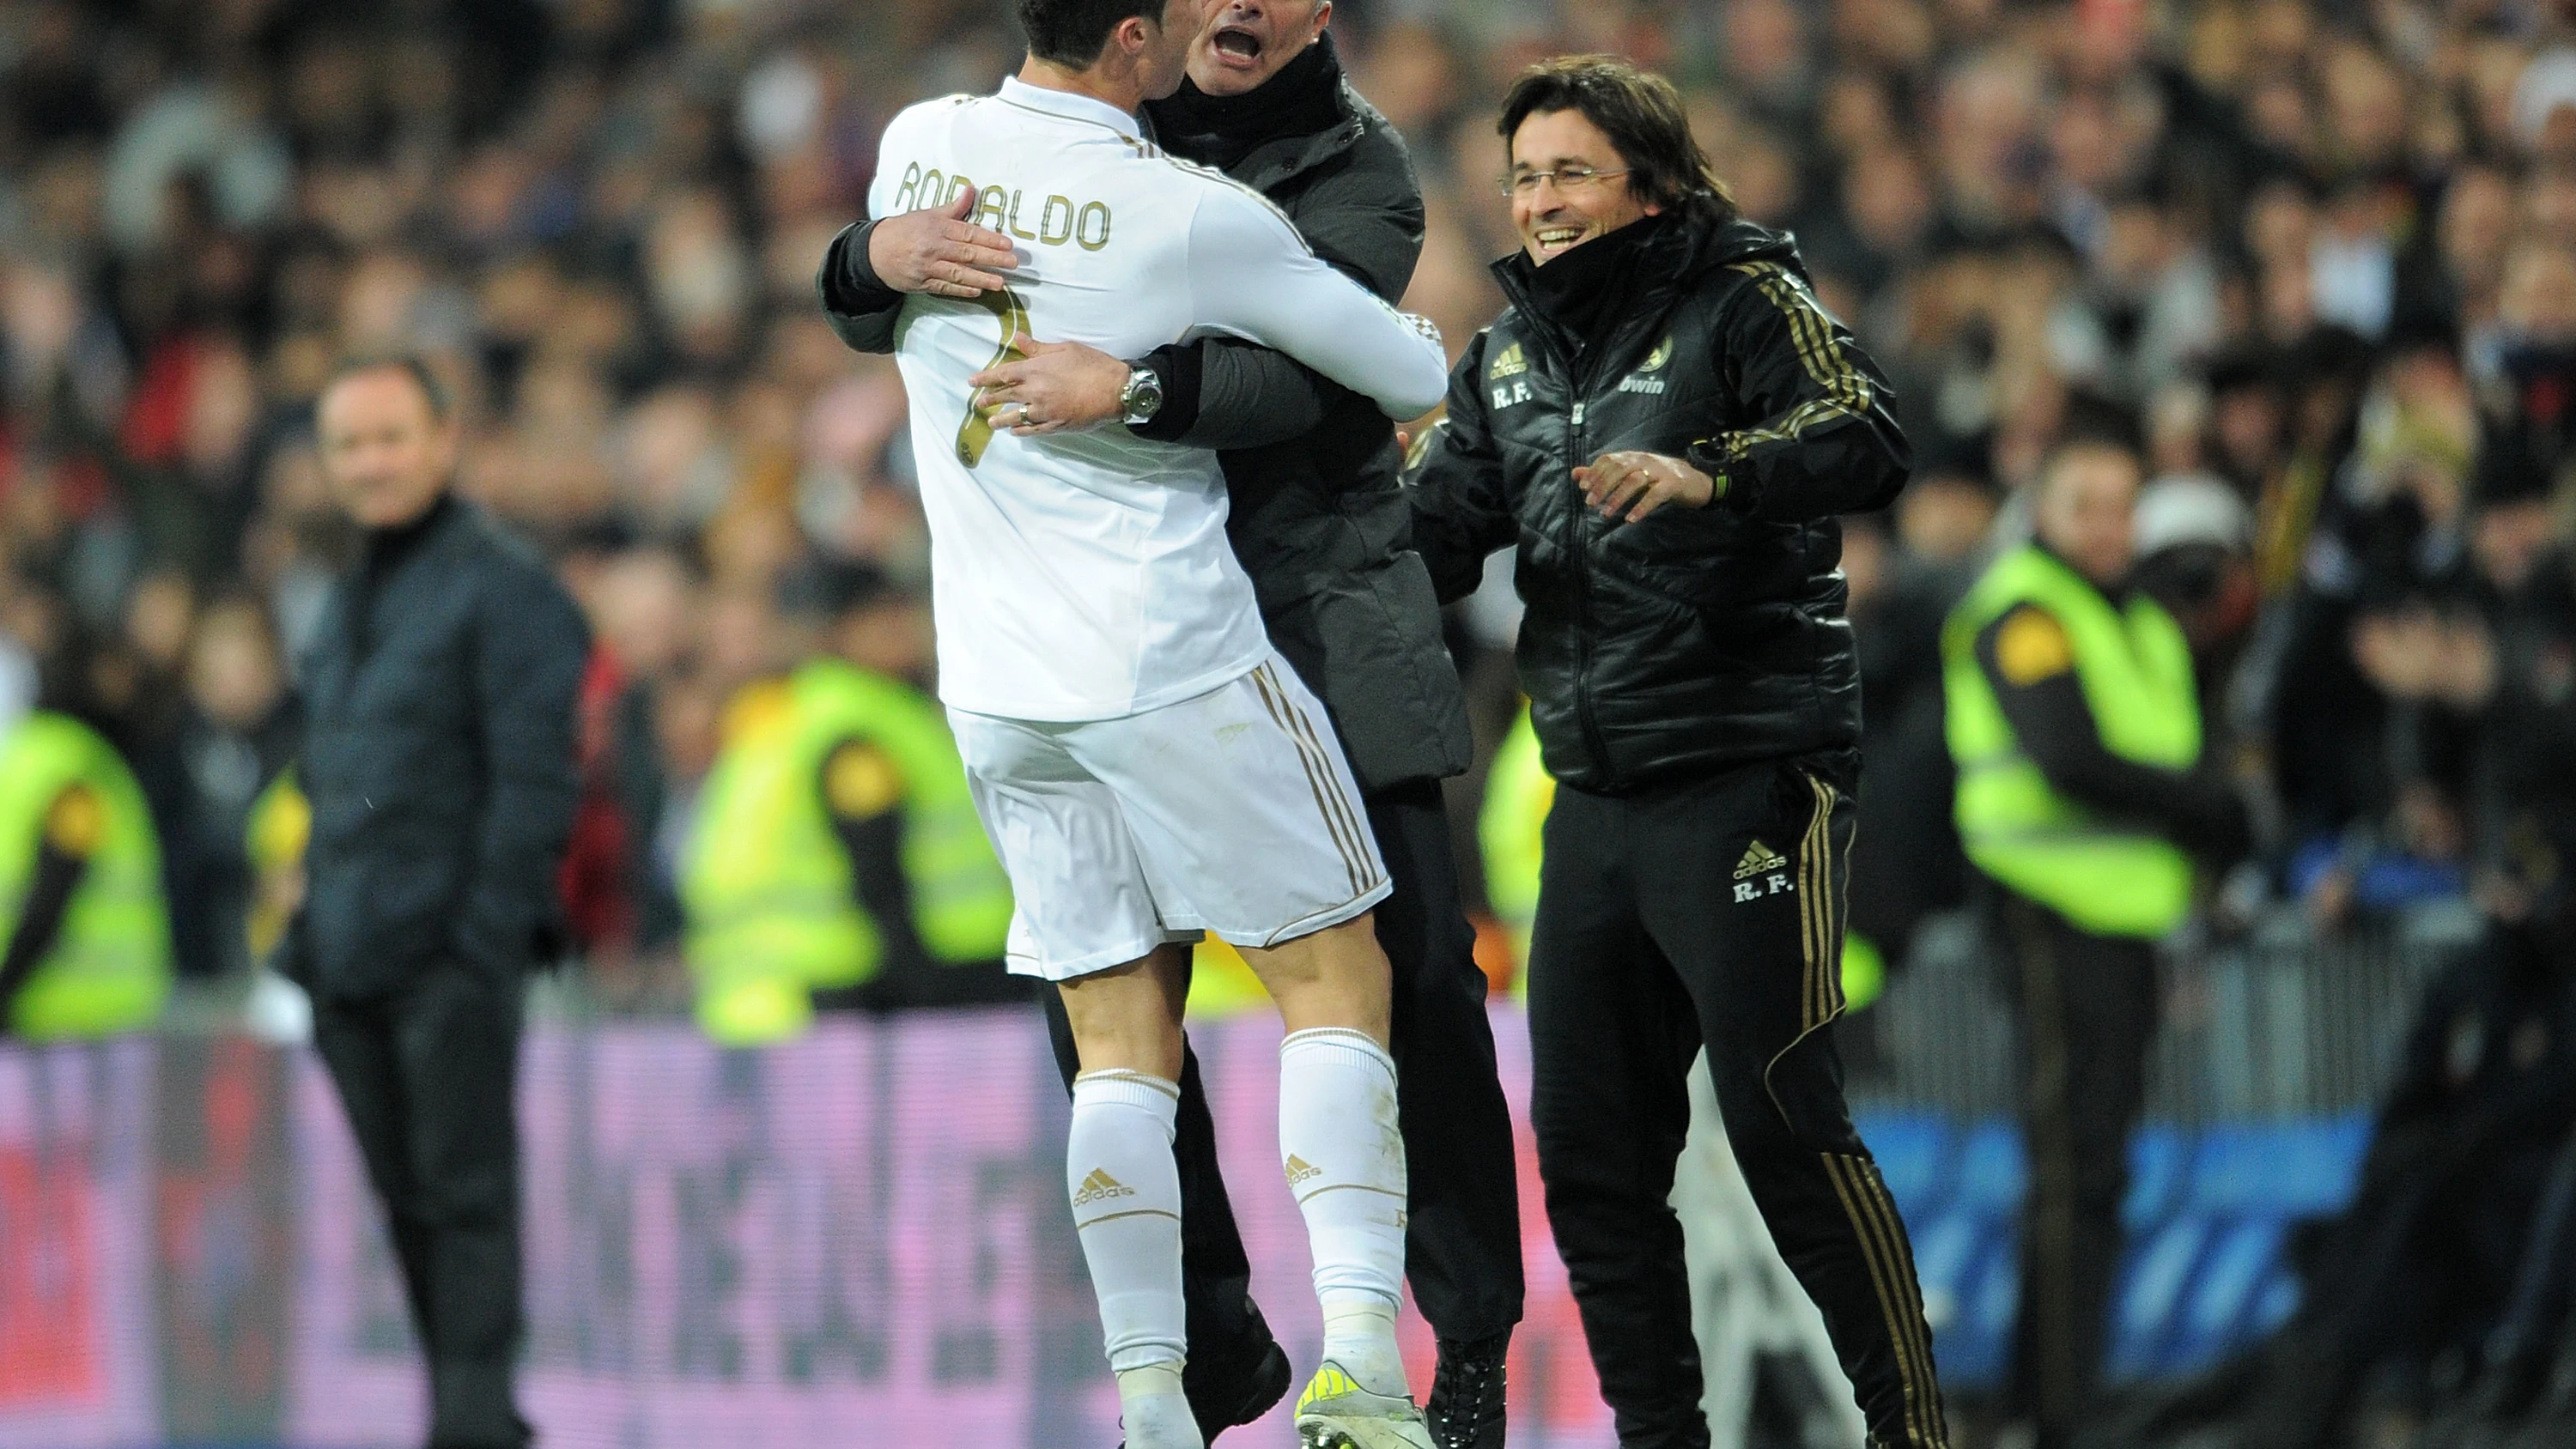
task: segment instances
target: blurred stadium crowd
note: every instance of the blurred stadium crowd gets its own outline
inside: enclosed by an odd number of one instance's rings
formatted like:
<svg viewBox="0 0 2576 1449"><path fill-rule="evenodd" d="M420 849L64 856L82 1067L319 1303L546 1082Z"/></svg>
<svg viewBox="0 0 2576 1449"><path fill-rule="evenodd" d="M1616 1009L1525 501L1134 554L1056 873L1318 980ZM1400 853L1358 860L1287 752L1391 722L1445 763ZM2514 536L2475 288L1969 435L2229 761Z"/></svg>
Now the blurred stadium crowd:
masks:
<svg viewBox="0 0 2576 1449"><path fill-rule="evenodd" d="M1850 521L1846 560L1867 682L1870 829L1861 832L1851 921L1895 962L1920 922L1964 898L1941 725L1939 622L1997 543L2024 527L2023 494L2050 443L2072 431L2125 432L2150 462L2138 533L2144 579L2184 620L2231 760L2266 801L2262 866L2230 884L2238 910L2286 902L2324 929L2427 901L2500 898L2546 885L2576 797L2576 8L2559 0L1712 0L1342 0L1333 26L1352 77L1409 139L1429 204L1429 240L1408 301L1460 348L1500 305L1483 264L1511 248L1492 102L1522 64L1563 51L1616 50L1673 76L1745 213L1798 234L1818 292L1890 372L1918 459L1914 483L1889 515ZM815 306L816 260L862 204L883 122L917 98L992 86L1019 58L1000 0L387 0L0 0L0 705L59 707L94 721L133 762L161 824L184 972L239 974L257 886L243 826L294 738L294 656L355 540L322 491L310 428L312 394L344 352L415 346L448 371L467 416L465 489L546 544L591 616L600 643L585 695L586 804L568 882L594 989L611 1006L681 1005L672 865L730 693L805 647L775 604L781 577L813 554L872 562L916 600L879 611L879 666L926 676L925 544L892 365L845 351ZM1491 742L1510 720L1510 590L1501 583L1458 613L1453 635Z"/></svg>

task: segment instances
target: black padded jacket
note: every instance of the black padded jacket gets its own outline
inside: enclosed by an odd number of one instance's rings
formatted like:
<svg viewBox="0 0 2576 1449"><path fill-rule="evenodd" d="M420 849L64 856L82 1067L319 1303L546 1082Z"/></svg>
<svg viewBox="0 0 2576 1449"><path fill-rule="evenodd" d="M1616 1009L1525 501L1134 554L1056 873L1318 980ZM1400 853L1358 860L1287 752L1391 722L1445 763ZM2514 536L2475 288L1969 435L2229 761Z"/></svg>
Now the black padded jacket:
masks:
<svg viewBox="0 0 2576 1449"><path fill-rule="evenodd" d="M1519 670L1549 771L1568 787L1613 795L1771 760L1857 747L1861 692L1840 567L1839 515L1885 507L1902 487L1911 461L1883 375L1810 292L1793 241L1705 204L1638 224L1560 256L1550 268L1585 263L1547 281L1517 252L1493 268L1510 305L1470 346L1453 373L1446 418L1418 439L1407 469L1415 539L1444 602L1472 591L1489 552L1516 545L1516 587L1527 608L1518 643ZM1588 508L1570 470L1609 451L1684 456L1721 483L1720 496L1701 510L1669 506L1637 523L1613 523ZM1563 277L1589 273L1599 282L1580 296L1560 296Z"/></svg>

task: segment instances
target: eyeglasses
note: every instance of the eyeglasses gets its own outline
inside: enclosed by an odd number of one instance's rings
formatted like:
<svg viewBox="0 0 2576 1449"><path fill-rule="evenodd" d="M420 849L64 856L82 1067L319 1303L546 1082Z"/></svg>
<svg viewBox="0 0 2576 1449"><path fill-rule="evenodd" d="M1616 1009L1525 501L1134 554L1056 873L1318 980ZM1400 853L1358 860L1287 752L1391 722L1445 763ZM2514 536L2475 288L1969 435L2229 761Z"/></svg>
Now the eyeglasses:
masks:
<svg viewBox="0 0 2576 1449"><path fill-rule="evenodd" d="M1574 193L1628 174L1628 169L1602 170L1578 166L1569 166L1551 170L1534 170L1505 175L1497 180L1504 196L1533 196L1542 181L1553 182L1559 193Z"/></svg>

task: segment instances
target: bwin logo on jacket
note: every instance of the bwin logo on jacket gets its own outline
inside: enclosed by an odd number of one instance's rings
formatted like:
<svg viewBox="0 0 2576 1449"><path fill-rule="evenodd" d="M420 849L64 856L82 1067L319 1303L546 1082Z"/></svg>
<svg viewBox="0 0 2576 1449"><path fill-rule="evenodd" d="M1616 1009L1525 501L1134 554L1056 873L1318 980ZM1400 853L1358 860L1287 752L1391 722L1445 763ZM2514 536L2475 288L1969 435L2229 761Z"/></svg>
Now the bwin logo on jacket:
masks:
<svg viewBox="0 0 2576 1449"><path fill-rule="evenodd" d="M1651 395L1660 395L1666 391L1666 382L1661 378L1650 375L1659 372L1670 360L1674 348L1673 339L1668 335L1654 349L1637 368L1636 372L1620 382L1618 391Z"/></svg>

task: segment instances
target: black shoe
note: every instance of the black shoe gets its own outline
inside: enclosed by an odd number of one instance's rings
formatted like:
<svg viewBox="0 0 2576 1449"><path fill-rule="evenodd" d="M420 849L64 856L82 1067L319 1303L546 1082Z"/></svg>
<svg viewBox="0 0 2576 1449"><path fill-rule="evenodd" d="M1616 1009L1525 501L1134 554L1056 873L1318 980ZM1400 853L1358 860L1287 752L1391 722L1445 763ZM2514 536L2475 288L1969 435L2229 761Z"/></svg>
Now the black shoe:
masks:
<svg viewBox="0 0 2576 1449"><path fill-rule="evenodd" d="M1291 1364L1248 1294L1242 1297L1243 1316L1224 1345L1206 1349L1195 1343L1183 1370L1183 1390L1205 1444L1212 1444L1224 1430L1249 1424L1265 1415L1286 1396L1292 1378Z"/></svg>
<svg viewBox="0 0 2576 1449"><path fill-rule="evenodd" d="M1291 1363L1257 1310L1247 1303L1250 1316L1243 1333L1222 1349L1194 1352L1183 1368L1183 1388L1205 1443L1212 1444L1223 1430L1252 1423L1273 1409L1288 1394L1292 1378Z"/></svg>
<svg viewBox="0 0 2576 1449"><path fill-rule="evenodd" d="M1504 1449L1506 1422L1506 1354L1509 1332L1473 1342L1438 1340L1438 1367L1424 1414L1427 1426L1437 1449Z"/></svg>

